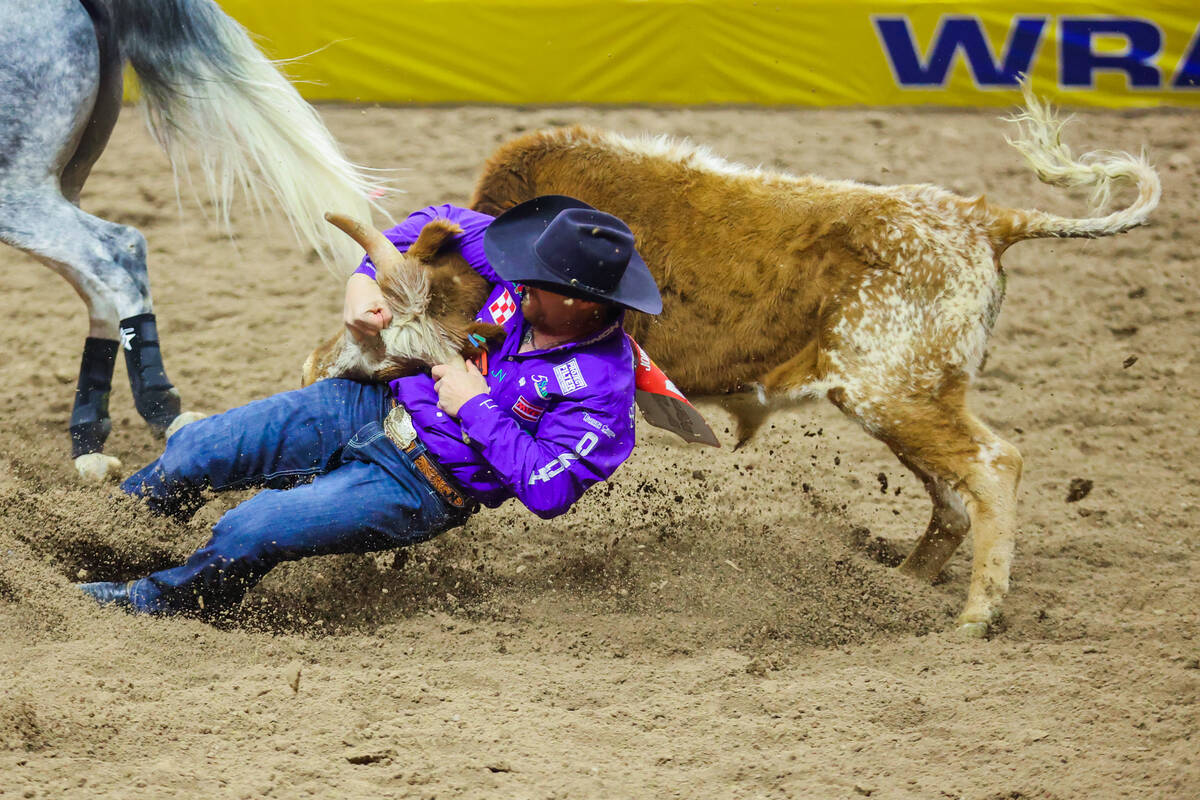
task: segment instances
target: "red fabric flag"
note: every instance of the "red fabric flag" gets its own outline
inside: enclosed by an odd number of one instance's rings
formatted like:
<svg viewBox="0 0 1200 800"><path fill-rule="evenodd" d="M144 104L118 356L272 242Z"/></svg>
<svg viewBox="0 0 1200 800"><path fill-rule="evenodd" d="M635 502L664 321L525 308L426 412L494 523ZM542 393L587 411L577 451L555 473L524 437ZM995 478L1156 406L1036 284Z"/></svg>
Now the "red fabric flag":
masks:
<svg viewBox="0 0 1200 800"><path fill-rule="evenodd" d="M646 421L655 426L673 432L689 443L701 443L720 448L720 443L704 419L667 376L632 338L626 333L633 351L636 383L636 401Z"/></svg>

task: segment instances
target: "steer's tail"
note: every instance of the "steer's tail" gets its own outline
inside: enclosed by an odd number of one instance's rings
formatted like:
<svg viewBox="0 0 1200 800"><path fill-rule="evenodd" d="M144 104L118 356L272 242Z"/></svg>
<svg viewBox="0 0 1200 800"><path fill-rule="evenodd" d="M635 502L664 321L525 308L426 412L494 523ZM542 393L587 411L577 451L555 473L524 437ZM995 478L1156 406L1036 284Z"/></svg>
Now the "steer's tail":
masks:
<svg viewBox="0 0 1200 800"><path fill-rule="evenodd" d="M228 223L230 203L239 187L258 206L278 205L299 237L317 250L335 272L350 273L361 254L354 244L324 222L323 212L331 207L360 219L370 219L371 193L380 187L365 170L348 162L317 114L251 41L244 29L210 0L114 0L114 17L122 50L140 79L150 126L178 173L188 167L184 144L197 152L204 177L223 223ZM263 199L261 188L267 187L269 196Z"/></svg>
<svg viewBox="0 0 1200 800"><path fill-rule="evenodd" d="M1049 237L1071 237L1094 238L1121 233L1144 223L1158 204L1161 194L1160 178L1143 155L1135 156L1126 152L1094 151L1075 158L1060 136L1066 123L1057 119L1052 108L1034 96L1027 78L1022 85L1027 108L1009 119L1020 127L1018 137L1007 141L1024 155L1042 182L1063 188L1092 187L1091 208L1105 208L1116 188L1131 184L1137 191L1137 199L1128 207L1103 216L1084 218L1067 218L1035 210L1008 209L992 206L992 238L999 251L1023 239Z"/></svg>

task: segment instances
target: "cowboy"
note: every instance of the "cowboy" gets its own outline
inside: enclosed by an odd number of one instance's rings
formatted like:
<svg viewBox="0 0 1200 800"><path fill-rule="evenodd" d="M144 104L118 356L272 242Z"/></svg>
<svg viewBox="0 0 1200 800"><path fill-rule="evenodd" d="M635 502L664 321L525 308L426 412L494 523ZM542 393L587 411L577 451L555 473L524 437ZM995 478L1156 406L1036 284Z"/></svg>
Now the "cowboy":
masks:
<svg viewBox="0 0 1200 800"><path fill-rule="evenodd" d="M267 488L220 517L209 541L182 564L133 581L78 584L99 603L147 614L200 613L233 607L276 563L316 555L377 551L419 542L461 525L482 505L494 508L513 496L540 517L551 518L568 510L591 484L607 479L630 454L634 444L634 368L630 344L621 327L624 308L657 314L662 308L658 290L624 222L572 198L548 195L524 203L496 218L447 204L418 211L385 234L402 251L412 244L428 220L445 217L464 229L455 240L468 263L494 286L479 319L501 325L507 337L484 352L485 368L444 366L382 385L332 378L189 424L172 436L160 457L122 483L123 491L143 499L152 511L186 520L202 505L204 492L257 487ZM389 319L368 258L347 283L346 324L356 336L376 335Z"/></svg>

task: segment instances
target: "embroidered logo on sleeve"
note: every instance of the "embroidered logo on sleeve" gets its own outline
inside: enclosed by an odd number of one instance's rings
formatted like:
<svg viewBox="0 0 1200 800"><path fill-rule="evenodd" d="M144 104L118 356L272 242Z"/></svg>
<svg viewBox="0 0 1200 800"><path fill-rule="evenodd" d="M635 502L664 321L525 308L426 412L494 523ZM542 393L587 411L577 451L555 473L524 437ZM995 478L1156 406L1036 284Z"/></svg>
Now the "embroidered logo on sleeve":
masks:
<svg viewBox="0 0 1200 800"><path fill-rule="evenodd" d="M495 324L503 325L516 313L517 306L508 290L505 288L502 295L495 300L487 307Z"/></svg>
<svg viewBox="0 0 1200 800"><path fill-rule="evenodd" d="M590 413L585 411L583 414L583 418L586 423L597 430L601 431L607 437L611 439L616 438L616 433L610 427L594 417Z"/></svg>
<svg viewBox="0 0 1200 800"><path fill-rule="evenodd" d="M515 415L527 421L534 422L538 420L545 412L545 408L539 407L530 402L523 397L518 397L516 403L512 406L512 410Z"/></svg>
<svg viewBox="0 0 1200 800"><path fill-rule="evenodd" d="M576 358L572 358L567 362L556 366L553 370L558 382L561 394L566 395L571 393L588 385L582 374Z"/></svg>
<svg viewBox="0 0 1200 800"><path fill-rule="evenodd" d="M595 433L586 432L576 444L573 451L560 454L547 464L539 468L532 473L528 482L530 486L541 482L547 482L571 468L572 463L579 461L581 457L586 457L595 447L599 440Z"/></svg>

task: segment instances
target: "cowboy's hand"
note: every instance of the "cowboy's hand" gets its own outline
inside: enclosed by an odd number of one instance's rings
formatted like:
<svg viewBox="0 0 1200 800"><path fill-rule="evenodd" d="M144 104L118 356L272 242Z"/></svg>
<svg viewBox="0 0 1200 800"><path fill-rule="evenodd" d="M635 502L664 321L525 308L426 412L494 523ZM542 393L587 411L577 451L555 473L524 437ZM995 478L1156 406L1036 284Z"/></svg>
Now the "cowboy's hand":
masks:
<svg viewBox="0 0 1200 800"><path fill-rule="evenodd" d="M358 340L377 335L391 322L392 314L376 281L369 276L361 273L354 273L347 281L344 308L344 322L350 333Z"/></svg>
<svg viewBox="0 0 1200 800"><path fill-rule="evenodd" d="M445 364L432 366L431 374L435 381L435 389L439 394L438 407L452 417L457 418L460 408L469 400L481 394L488 394L489 388L485 378L473 363L467 361L464 367Z"/></svg>

